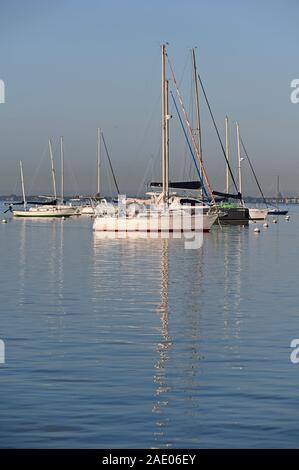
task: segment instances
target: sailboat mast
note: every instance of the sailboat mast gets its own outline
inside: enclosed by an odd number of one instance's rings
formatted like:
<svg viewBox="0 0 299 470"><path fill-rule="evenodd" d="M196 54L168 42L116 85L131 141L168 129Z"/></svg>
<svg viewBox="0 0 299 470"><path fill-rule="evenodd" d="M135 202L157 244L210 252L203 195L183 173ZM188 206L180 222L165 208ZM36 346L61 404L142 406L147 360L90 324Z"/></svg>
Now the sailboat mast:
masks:
<svg viewBox="0 0 299 470"><path fill-rule="evenodd" d="M225 120L225 145L226 163L226 192L228 195L229 191L229 133L228 118L226 115Z"/></svg>
<svg viewBox="0 0 299 470"><path fill-rule="evenodd" d="M195 48L193 48L192 51L192 64L193 74L194 90L195 94L196 114L196 131L197 139L198 151L200 158L201 164L203 160L202 157L202 147L201 132L200 113L199 96L198 87L197 68L196 63ZM200 165L200 176L202 180L202 169Z"/></svg>
<svg viewBox="0 0 299 470"><path fill-rule="evenodd" d="M169 121L170 117L169 112L169 84L168 80L165 80L165 98L166 108L165 106L166 115L165 120L166 118L166 125L165 130L166 128L165 142L166 148L165 157L166 161L165 166L166 188L165 187L166 197L168 201L169 189Z"/></svg>
<svg viewBox="0 0 299 470"><path fill-rule="evenodd" d="M23 172L22 161L20 161L20 166L21 178L22 192L24 208L26 209L27 204L26 199L25 192L24 181Z"/></svg>
<svg viewBox="0 0 299 470"><path fill-rule="evenodd" d="M63 142L63 138L61 135L60 140L60 146L61 164L61 195L62 205L64 201L64 159Z"/></svg>
<svg viewBox="0 0 299 470"><path fill-rule="evenodd" d="M241 195L242 193L242 187L241 170L241 159L240 142L240 138L239 125L240 124L236 123L237 141L238 162L238 175L239 191Z"/></svg>
<svg viewBox="0 0 299 470"><path fill-rule="evenodd" d="M101 144L101 129L99 128L97 128L97 195L100 195L100 162Z"/></svg>
<svg viewBox="0 0 299 470"><path fill-rule="evenodd" d="M53 187L54 197L56 201L57 199L57 195L56 184L55 173L53 157L52 148L51 140L49 138L49 152L51 163L52 179L53 183Z"/></svg>
<svg viewBox="0 0 299 470"><path fill-rule="evenodd" d="M166 46L163 44L161 48L162 52L162 78L161 82L162 90L162 183L163 199L165 203L168 198L169 174L169 146L168 144L169 140L168 131L169 133L168 120L168 83L166 79Z"/></svg>

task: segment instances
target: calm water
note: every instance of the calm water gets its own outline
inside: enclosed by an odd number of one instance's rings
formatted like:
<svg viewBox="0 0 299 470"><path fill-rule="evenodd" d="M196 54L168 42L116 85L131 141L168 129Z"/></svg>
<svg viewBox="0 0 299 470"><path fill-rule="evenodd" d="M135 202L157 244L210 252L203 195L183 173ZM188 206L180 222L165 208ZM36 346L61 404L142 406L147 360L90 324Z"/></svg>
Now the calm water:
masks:
<svg viewBox="0 0 299 470"><path fill-rule="evenodd" d="M253 232L253 226L214 228L210 234L205 234L202 250L185 250L183 240L108 240L97 238L92 231L90 218L46 221L14 220L0 226L1 266L1 325L0 336L6 343L6 363L0 367L0 447L53 447L144 448L270 447L299 447L299 366L290 363L290 340L299 337L299 297L298 280L299 212L292 208L290 223L281 218L277 225L271 224L258 235Z"/></svg>

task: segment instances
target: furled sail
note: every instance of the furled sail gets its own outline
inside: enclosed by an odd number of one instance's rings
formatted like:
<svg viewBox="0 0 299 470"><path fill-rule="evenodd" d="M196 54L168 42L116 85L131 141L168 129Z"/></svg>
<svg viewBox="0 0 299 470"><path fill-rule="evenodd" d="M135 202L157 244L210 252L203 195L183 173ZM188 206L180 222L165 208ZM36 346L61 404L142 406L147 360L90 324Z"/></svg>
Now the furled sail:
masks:
<svg viewBox="0 0 299 470"><path fill-rule="evenodd" d="M213 191L213 195L221 197L228 199L230 198L234 199L238 199L242 200L242 194L239 192L236 194L225 193L216 191Z"/></svg>
<svg viewBox="0 0 299 470"><path fill-rule="evenodd" d="M169 187L172 188L181 189L196 190L200 190L202 187L200 181L186 181L184 182L169 182ZM151 181L150 186L155 187L162 187L162 182L152 182Z"/></svg>

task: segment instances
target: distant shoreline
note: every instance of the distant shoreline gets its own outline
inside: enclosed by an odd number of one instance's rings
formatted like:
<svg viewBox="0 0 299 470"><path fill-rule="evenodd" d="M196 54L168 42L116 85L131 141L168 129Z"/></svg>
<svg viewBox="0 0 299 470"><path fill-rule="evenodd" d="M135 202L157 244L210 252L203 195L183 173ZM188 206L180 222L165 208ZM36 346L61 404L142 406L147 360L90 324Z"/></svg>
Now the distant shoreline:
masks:
<svg viewBox="0 0 299 470"><path fill-rule="evenodd" d="M268 204L299 204L299 196L289 196L280 198L272 197L266 197L265 199ZM11 194L13 195L0 195L0 202L13 202L22 200L22 195ZM252 204L264 204L263 198L259 197L248 196L244 196L244 202ZM63 198L68 201L74 199L90 199L95 198L95 196L81 195L70 195ZM27 198L29 200L35 199L39 200L45 197L50 198L48 199L53 199L53 196L43 195L44 196L34 195L28 195ZM137 197L136 195L127 195L127 197L132 198ZM107 199L111 199L111 196L107 197L103 196ZM114 197L117 198L117 196Z"/></svg>

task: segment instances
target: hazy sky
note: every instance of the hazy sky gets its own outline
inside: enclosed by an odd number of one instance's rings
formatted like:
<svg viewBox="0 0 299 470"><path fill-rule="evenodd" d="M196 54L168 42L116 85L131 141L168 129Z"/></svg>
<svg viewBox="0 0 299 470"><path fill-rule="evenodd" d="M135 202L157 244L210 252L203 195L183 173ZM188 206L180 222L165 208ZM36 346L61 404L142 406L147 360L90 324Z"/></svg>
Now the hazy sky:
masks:
<svg viewBox="0 0 299 470"><path fill-rule="evenodd" d="M299 192L299 106L290 102L290 81L299 77L299 33L298 28L299 4L298 0L153 0L149 1L135 0L35 0L0 0L0 77L6 84L6 104L0 104L0 195L19 191L18 160L23 160L27 192L51 192L47 141L50 136L57 142L60 135L64 135L66 167L66 192L93 193L95 189L96 128L101 127L104 132L121 191L132 194L144 190L143 182L158 176L160 143L160 43L169 41L168 51L182 86L182 91L186 106L190 105L190 48L196 46L198 66L222 133L225 114L230 116L232 146L235 147L234 122L239 121L242 135L266 193L274 192L276 175L280 174L282 192ZM224 189L224 169L223 158L202 99L203 150L209 176L216 190ZM171 123L171 172L173 177L182 177L186 163L186 146L174 111ZM244 164L244 193L257 193L252 178ZM111 185L105 161L102 175L104 192L110 193ZM59 151L56 143L55 159L58 167Z"/></svg>

